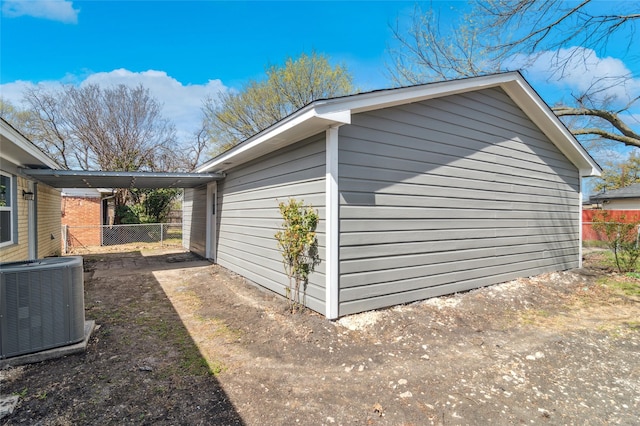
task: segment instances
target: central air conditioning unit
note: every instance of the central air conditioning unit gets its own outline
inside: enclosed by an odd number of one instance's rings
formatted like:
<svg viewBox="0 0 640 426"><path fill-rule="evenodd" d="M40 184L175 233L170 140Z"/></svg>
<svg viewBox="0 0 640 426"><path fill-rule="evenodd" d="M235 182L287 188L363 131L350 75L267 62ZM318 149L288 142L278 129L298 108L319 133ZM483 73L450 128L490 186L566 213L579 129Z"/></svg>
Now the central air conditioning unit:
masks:
<svg viewBox="0 0 640 426"><path fill-rule="evenodd" d="M80 342L84 339L84 298L83 265L82 257L74 257L47 258L38 260L0 264L0 359L37 352Z"/></svg>

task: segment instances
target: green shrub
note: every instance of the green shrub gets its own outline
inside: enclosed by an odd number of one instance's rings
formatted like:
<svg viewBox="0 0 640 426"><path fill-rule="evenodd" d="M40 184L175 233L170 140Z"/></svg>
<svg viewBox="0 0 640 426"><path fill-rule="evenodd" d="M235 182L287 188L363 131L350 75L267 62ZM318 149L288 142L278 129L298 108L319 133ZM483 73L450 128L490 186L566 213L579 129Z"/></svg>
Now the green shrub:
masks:
<svg viewBox="0 0 640 426"><path fill-rule="evenodd" d="M640 221L627 221L625 215L621 215L617 220L612 217L611 213L605 210L593 217L593 228L598 234L612 252L614 256L616 266L619 272L631 272L636 270L636 266L640 253L640 248L638 242L638 228Z"/></svg>
<svg viewBox="0 0 640 426"><path fill-rule="evenodd" d="M310 206L304 206L302 201L299 202L292 198L287 203L279 202L279 208L283 221L281 228L275 235L278 247L281 252L285 271L289 279L289 284L287 288L287 294L290 304L291 313L305 305L300 300L300 290L301 284L304 299L309 276L319 262L316 233L316 229L319 219L317 211Z"/></svg>

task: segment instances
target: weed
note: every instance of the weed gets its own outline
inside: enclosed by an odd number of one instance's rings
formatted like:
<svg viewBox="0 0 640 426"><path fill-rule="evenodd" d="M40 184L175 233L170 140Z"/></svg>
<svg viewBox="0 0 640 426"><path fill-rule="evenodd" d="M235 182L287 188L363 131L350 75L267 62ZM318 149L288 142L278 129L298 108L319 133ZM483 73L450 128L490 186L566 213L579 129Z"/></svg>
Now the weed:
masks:
<svg viewBox="0 0 640 426"><path fill-rule="evenodd" d="M18 396L21 398L25 398L28 393L28 388L24 388L20 391L12 393L14 394L12 395Z"/></svg>
<svg viewBox="0 0 640 426"><path fill-rule="evenodd" d="M603 211L598 215L594 216L593 221L593 228L607 245L614 255L616 266L619 272L624 272L635 271L640 254L640 247L638 244L638 226L640 226L640 222L636 221L627 221L624 214L615 219L609 211Z"/></svg>
<svg viewBox="0 0 640 426"><path fill-rule="evenodd" d="M215 361L210 364L209 363L209 368L212 374L215 376L220 374L226 370L226 368L222 363L218 361Z"/></svg>
<svg viewBox="0 0 640 426"><path fill-rule="evenodd" d="M47 397L47 393L48 392L44 391L38 395L37 396L38 399L41 400L45 400Z"/></svg>

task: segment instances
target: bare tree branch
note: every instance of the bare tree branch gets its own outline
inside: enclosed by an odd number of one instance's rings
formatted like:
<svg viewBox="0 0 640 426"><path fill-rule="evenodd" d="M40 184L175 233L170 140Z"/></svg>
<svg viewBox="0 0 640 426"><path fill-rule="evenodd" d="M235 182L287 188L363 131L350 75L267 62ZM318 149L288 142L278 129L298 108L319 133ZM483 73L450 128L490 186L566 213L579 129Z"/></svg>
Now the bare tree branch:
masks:
<svg viewBox="0 0 640 426"><path fill-rule="evenodd" d="M618 114L612 111L588 108L580 108L561 106L559 107L551 108L558 117L569 116L585 116L601 118L610 124L621 133L620 134L600 128L592 127L575 129L571 130L574 135L596 135L611 140L623 143L628 146L633 146L640 147L640 133L636 132L621 119Z"/></svg>
<svg viewBox="0 0 640 426"><path fill-rule="evenodd" d="M550 74L557 78L565 77L579 66L586 69L593 63L598 50L617 40L614 36L624 29L634 35L640 18L635 2L611 2L617 13L604 13L589 0L570 2L559 0L473 0L474 11L447 27L441 27L433 10L415 9L412 23L408 29L392 29L397 45L390 52L393 61L387 66L392 78L398 85L424 83L430 81L472 76L507 70L511 67L526 68L533 65L544 55ZM574 97L574 105L567 104L553 109L559 116L576 118L571 121L573 133L578 136L590 135L618 143L640 147L639 131L632 121L634 116L625 114L640 98L633 91L634 85L628 85L635 77L626 71L624 75L600 77L580 94ZM629 51L636 55L637 49L632 44L632 37L628 37ZM627 104L620 109L620 102Z"/></svg>

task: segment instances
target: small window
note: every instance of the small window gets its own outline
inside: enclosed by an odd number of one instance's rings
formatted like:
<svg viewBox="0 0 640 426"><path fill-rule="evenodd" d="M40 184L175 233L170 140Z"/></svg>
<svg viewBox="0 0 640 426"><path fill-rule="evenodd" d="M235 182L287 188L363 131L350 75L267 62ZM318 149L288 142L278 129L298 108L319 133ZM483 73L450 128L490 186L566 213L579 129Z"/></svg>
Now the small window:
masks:
<svg viewBox="0 0 640 426"><path fill-rule="evenodd" d="M12 181L12 177L3 173L0 173L0 246L11 244L13 241L13 206Z"/></svg>

